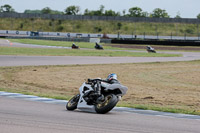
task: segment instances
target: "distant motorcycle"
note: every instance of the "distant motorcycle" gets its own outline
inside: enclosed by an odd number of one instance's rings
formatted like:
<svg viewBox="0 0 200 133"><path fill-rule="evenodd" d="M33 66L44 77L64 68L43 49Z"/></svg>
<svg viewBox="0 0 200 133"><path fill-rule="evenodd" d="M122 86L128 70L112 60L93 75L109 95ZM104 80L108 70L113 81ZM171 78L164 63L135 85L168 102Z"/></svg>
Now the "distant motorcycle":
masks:
<svg viewBox="0 0 200 133"><path fill-rule="evenodd" d="M148 53L156 53L155 49L150 46L147 46L146 49Z"/></svg>
<svg viewBox="0 0 200 133"><path fill-rule="evenodd" d="M127 87L120 84L121 83L111 84L105 82L107 81L100 79L88 79L88 81L83 83L79 90L80 93L71 98L68 102L66 106L66 109L69 110L73 110L77 109L85 111L96 111L97 113L104 114L108 112L114 108L123 95L125 95L128 89ZM97 96L94 90L97 87L101 87L101 93L104 97L104 99L103 101L99 101Z"/></svg>
<svg viewBox="0 0 200 133"><path fill-rule="evenodd" d="M72 45L72 49L79 49L79 46L78 46L73 43Z"/></svg>
<svg viewBox="0 0 200 133"><path fill-rule="evenodd" d="M103 46L98 44L97 42L95 45L96 50L97 49L103 50Z"/></svg>

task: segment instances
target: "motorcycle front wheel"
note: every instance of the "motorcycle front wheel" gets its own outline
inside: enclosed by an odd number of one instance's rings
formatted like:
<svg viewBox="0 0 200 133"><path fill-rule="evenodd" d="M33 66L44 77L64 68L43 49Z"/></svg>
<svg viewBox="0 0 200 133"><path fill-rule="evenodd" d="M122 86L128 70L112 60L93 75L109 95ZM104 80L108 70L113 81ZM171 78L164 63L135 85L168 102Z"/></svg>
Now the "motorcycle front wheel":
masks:
<svg viewBox="0 0 200 133"><path fill-rule="evenodd" d="M76 95L69 100L66 105L66 109L69 110L74 110L78 107L77 106L80 96L80 94L78 94Z"/></svg>
<svg viewBox="0 0 200 133"><path fill-rule="evenodd" d="M114 108L118 102L118 100L117 96L113 94L110 94L105 96L105 100L103 102L96 105L95 106L95 110L97 113L104 114L108 112Z"/></svg>

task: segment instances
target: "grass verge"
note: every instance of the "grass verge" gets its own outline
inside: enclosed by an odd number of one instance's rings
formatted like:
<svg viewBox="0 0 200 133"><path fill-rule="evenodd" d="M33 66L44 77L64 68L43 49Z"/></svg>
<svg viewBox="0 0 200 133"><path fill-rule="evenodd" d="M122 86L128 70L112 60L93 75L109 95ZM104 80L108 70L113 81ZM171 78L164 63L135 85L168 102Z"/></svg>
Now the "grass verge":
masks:
<svg viewBox="0 0 200 133"><path fill-rule="evenodd" d="M78 89L84 81L84 79L91 78L101 77L103 78L110 73L118 73L118 78L121 83L129 88L127 93L118 104L118 106L128 107L132 107L140 109L152 110L168 112L200 115L200 100L199 102L200 88L199 84L200 80L200 61L190 61L188 62L175 62L153 63L122 64L96 65L80 65L58 66L39 66L17 67L0 67L0 91L14 92L34 95L59 99L68 99L74 95L78 93Z"/></svg>
<svg viewBox="0 0 200 133"><path fill-rule="evenodd" d="M147 110L151 110L164 112L175 113L189 114L196 115L200 115L200 110L186 109L188 110L182 109L178 109L170 107L161 107L154 105L137 104L129 105L125 103L121 102L120 101L117 105L117 107L125 107L138 109ZM0 88L0 91L2 91L14 93L18 93L26 95L33 95L41 97L57 99L58 100L68 100L73 96L64 95L66 96L57 96L56 94L56 96L44 94L40 94L28 92L18 91L12 91L14 90Z"/></svg>
<svg viewBox="0 0 200 133"><path fill-rule="evenodd" d="M36 18L32 19L27 19L5 18L1 18L0 21L1 24L0 27L1 30L9 30L7 29L26 31L42 31L51 32L80 33L92 33L105 34L103 33L112 34L118 34L120 31L120 34L126 34L143 35L144 33L147 35L155 35L159 34L159 36L184 36L185 34L188 36L198 36L197 33L198 33L198 29L196 24L170 23L156 23L134 22L136 23L131 22L115 21L111 21L79 20L57 20ZM121 25L119 28L119 24Z"/></svg>
<svg viewBox="0 0 200 133"><path fill-rule="evenodd" d="M44 45L45 46L56 46L71 47L72 45L72 43L74 43L80 47L81 48L89 48L93 49L95 45L94 43L84 42L78 42L62 41L58 41L44 40L28 39L8 39L12 42L14 42L26 44ZM124 49L122 48L114 48L110 46L104 46L104 49ZM103 43L102 45L104 45Z"/></svg>
<svg viewBox="0 0 200 133"><path fill-rule="evenodd" d="M120 51L102 50L94 50L96 49L90 50L83 50L65 49L60 49L42 48L31 48L13 47L0 47L0 55L27 55L32 56L30 55L47 56L102 56L119 57L123 56L132 57L175 57L180 56L182 55L174 54L170 54L152 53L132 52Z"/></svg>

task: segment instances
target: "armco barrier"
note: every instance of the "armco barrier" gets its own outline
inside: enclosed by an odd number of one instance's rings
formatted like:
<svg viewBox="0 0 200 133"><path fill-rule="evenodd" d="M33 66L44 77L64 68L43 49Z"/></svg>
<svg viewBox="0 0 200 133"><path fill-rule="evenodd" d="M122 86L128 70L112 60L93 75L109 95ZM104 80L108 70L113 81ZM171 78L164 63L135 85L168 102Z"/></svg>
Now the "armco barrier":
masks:
<svg viewBox="0 0 200 133"><path fill-rule="evenodd" d="M80 42L89 42L90 38L72 38L58 37L46 37L32 36L0 36L0 38L16 39L33 39L44 40L48 40L61 41L65 41ZM111 39L100 39L100 43L111 43Z"/></svg>
<svg viewBox="0 0 200 133"><path fill-rule="evenodd" d="M120 40L114 39L110 42L112 43L123 44L134 44L149 45L158 45L173 46L200 46L200 41L192 40L154 40L150 39L146 40Z"/></svg>
<svg viewBox="0 0 200 133"><path fill-rule="evenodd" d="M108 43L125 44L133 44L150 45L157 45L174 46L200 46L200 41L194 40L159 40L147 39L143 40L131 39L122 40L114 39L100 39L100 42L103 43ZM82 42L89 42L90 38L74 38L56 37L41 37L35 36L37 37L31 36L0 36L0 38L23 39L32 39L47 40L64 41Z"/></svg>
<svg viewBox="0 0 200 133"><path fill-rule="evenodd" d="M7 36L4 38L13 39L34 39L43 40L47 40L62 41L67 41L82 42L89 42L89 38L71 38L57 37L45 37L31 36Z"/></svg>

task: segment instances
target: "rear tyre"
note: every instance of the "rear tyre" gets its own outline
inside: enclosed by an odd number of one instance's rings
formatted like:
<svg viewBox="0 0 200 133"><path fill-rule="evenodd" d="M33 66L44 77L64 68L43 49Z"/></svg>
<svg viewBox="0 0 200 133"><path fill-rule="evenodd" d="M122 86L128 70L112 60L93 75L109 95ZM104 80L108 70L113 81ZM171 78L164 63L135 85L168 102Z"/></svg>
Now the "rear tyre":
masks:
<svg viewBox="0 0 200 133"><path fill-rule="evenodd" d="M110 94L105 96L105 101L96 105L95 106L95 110L97 113L104 114L108 112L114 108L118 102L118 100L117 96L113 94Z"/></svg>
<svg viewBox="0 0 200 133"><path fill-rule="evenodd" d="M78 94L76 95L70 99L66 105L66 109L69 110L75 110L77 107L80 96L80 94Z"/></svg>

